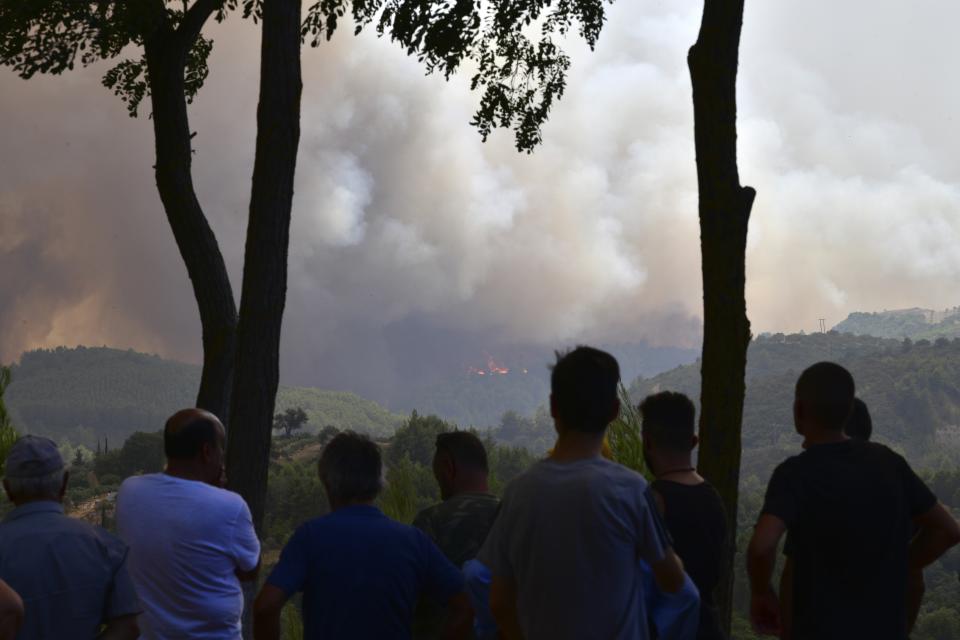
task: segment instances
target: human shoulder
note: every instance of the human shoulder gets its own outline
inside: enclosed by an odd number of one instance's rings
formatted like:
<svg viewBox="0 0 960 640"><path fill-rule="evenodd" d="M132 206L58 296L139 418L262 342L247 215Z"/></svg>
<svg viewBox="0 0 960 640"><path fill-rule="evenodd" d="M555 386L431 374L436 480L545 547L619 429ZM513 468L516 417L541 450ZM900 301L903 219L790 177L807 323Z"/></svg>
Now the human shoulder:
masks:
<svg viewBox="0 0 960 640"><path fill-rule="evenodd" d="M855 442L852 446L856 447L867 454L892 461L907 463L905 459L901 454L886 445L876 442Z"/></svg>
<svg viewBox="0 0 960 640"><path fill-rule="evenodd" d="M123 480L118 490L118 496L126 496L140 491L149 490L149 488L157 485L162 480L160 472L152 474L148 474L131 476Z"/></svg>
<svg viewBox="0 0 960 640"><path fill-rule="evenodd" d="M587 474L598 492L613 493L629 496L643 496L651 486L642 474L621 464L605 459L594 460L588 468Z"/></svg>
<svg viewBox="0 0 960 640"><path fill-rule="evenodd" d="M812 462L812 458L808 455L810 451L805 451L788 457L777 465L773 470L771 478L791 476L797 473L803 468Z"/></svg>
<svg viewBox="0 0 960 640"><path fill-rule="evenodd" d="M433 524L437 517L443 503L438 503L423 509L417 514L412 523L415 528L425 531L429 533L433 529Z"/></svg>
<svg viewBox="0 0 960 640"><path fill-rule="evenodd" d="M74 537L76 541L84 540L83 545L92 545L99 550L100 554L112 564L117 565L123 562L127 554L128 547L120 538L102 527L79 518L62 515L58 519L60 532Z"/></svg>
<svg viewBox="0 0 960 640"><path fill-rule="evenodd" d="M437 511L436 515L445 515L470 514L480 512L485 512L498 509L501 500L495 495L488 493L470 493L468 494L462 494L449 499L436 507L440 507Z"/></svg>

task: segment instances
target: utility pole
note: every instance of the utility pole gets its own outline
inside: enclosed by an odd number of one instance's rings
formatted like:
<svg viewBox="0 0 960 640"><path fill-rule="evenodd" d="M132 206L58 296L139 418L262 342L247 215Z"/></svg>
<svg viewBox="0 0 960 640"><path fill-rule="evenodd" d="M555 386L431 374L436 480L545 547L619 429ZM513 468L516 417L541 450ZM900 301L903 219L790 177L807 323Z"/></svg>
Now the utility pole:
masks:
<svg viewBox="0 0 960 640"><path fill-rule="evenodd" d="M823 318L819 318L819 322L820 332L822 333L826 333L826 328L825 319Z"/></svg>

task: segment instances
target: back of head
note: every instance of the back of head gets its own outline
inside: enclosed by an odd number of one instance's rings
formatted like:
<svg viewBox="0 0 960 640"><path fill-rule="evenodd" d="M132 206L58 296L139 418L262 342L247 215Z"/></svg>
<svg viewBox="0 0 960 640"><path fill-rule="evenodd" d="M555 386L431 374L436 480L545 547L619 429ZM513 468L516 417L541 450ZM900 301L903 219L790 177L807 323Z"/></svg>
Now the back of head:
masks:
<svg viewBox="0 0 960 640"><path fill-rule="evenodd" d="M447 454L457 466L486 474L489 471L487 453L483 443L477 435L469 431L453 431L439 434L436 439L436 454Z"/></svg>
<svg viewBox="0 0 960 640"><path fill-rule="evenodd" d="M823 428L833 431L841 431L851 413L855 392L855 384L852 376L843 366L830 362L820 362L806 369L799 378L796 385L796 398L806 419L814 422Z"/></svg>
<svg viewBox="0 0 960 640"><path fill-rule="evenodd" d="M618 385L620 381L620 370L616 359L608 353L591 347L580 346L565 354L557 353L557 361L552 370L551 389L553 408L566 429L601 434L615 415L618 405Z"/></svg>
<svg viewBox="0 0 960 640"><path fill-rule="evenodd" d="M844 430L847 436L853 439L863 441L869 441L872 436L872 419L867 406L864 401L859 398L854 398L852 411L844 427Z"/></svg>
<svg viewBox="0 0 960 640"><path fill-rule="evenodd" d="M164 430L164 452L168 460L180 461L193 460L200 456L204 444L216 447L219 435L218 420L214 415L206 411L198 409L184 409L176 413L167 420Z"/></svg>
<svg viewBox="0 0 960 640"><path fill-rule="evenodd" d="M30 435L25 435L18 439L11 449L6 459L4 484L11 500L18 504L22 502L38 500L59 500L64 486L65 466L56 444L48 438Z"/></svg>
<svg viewBox="0 0 960 640"><path fill-rule="evenodd" d="M369 502L375 499L382 487L382 462L379 447L366 436L349 431L345 431L337 435L325 446L318 464L319 476L325 487L332 506Z"/></svg>
<svg viewBox="0 0 960 640"><path fill-rule="evenodd" d="M694 445L696 409L693 403L686 395L677 392L665 391L647 397L638 407L642 417L642 430L644 438L648 438L655 447L678 452L689 452Z"/></svg>

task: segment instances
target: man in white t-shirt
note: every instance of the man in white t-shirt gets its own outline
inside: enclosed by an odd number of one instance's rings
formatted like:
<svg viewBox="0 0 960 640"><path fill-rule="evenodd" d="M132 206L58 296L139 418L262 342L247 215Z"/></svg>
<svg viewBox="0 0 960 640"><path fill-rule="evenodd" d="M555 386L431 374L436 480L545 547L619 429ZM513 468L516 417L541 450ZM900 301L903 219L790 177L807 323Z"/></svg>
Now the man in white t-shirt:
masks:
<svg viewBox="0 0 960 640"><path fill-rule="evenodd" d="M167 465L165 472L128 478L121 486L117 499L117 522L119 535L129 547L128 566L144 608L139 620L142 637L147 640L238 640L241 636L241 616L244 607L240 581L255 580L259 568L260 548L247 504L238 494L222 489L225 436L224 427L214 415L199 409L184 409L167 420L164 432L164 442Z"/></svg>

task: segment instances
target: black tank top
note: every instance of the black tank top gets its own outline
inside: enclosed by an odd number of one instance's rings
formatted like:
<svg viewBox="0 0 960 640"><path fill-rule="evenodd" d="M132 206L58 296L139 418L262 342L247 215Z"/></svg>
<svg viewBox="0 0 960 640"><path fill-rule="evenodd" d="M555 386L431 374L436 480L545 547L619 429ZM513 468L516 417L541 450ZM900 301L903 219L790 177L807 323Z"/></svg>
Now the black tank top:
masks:
<svg viewBox="0 0 960 640"><path fill-rule="evenodd" d="M725 512L720 496L711 484L688 485L658 479L651 485L663 500L665 524L673 540L675 553L682 559L685 569L700 592L701 600L700 622L696 640L725 640L714 601L714 591L719 583L723 550L727 535Z"/></svg>

